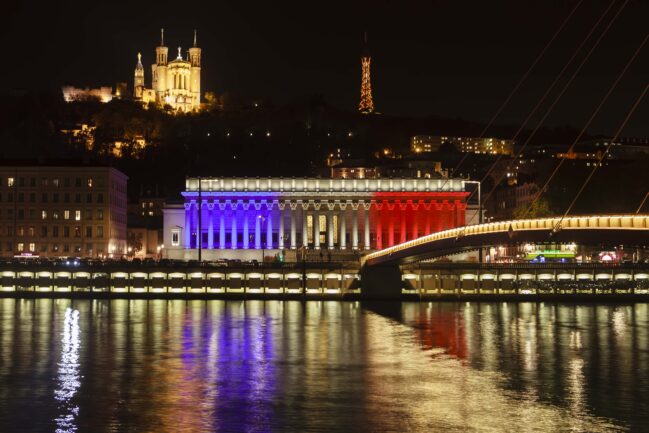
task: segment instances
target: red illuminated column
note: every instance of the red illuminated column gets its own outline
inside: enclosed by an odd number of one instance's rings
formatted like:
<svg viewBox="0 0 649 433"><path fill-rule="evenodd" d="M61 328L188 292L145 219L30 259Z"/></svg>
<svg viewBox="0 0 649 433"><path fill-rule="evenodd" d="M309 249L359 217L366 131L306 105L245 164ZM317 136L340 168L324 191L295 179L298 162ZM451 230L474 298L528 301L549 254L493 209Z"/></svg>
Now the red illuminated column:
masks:
<svg viewBox="0 0 649 433"><path fill-rule="evenodd" d="M395 217L394 212L395 206L396 205L392 204L384 203L387 208L388 212L387 211L388 217L388 246L390 247L394 246L394 219Z"/></svg>
<svg viewBox="0 0 649 433"><path fill-rule="evenodd" d="M413 203L412 206L412 239L416 239L419 235L418 230L419 232L418 220L419 222L419 212L420 204L418 203Z"/></svg>
<svg viewBox="0 0 649 433"><path fill-rule="evenodd" d="M434 211L434 205L433 203L423 204L424 211L425 225L424 233L427 235L431 233L431 226L432 214Z"/></svg>
<svg viewBox="0 0 649 433"><path fill-rule="evenodd" d="M445 230L450 228L449 220L450 206L448 202L449 201L444 200L441 207L440 212L440 218L441 222L440 226L440 230Z"/></svg>
<svg viewBox="0 0 649 433"><path fill-rule="evenodd" d="M375 222L376 244L376 249L383 249L382 234L382 214L381 209L383 206L377 203L375 205L374 218Z"/></svg>
<svg viewBox="0 0 649 433"><path fill-rule="evenodd" d="M407 204L398 202L400 221L400 243L402 243L406 242L407 238L406 228L407 228L406 224L407 212Z"/></svg>
<svg viewBox="0 0 649 433"><path fill-rule="evenodd" d="M434 210L433 217L434 218L433 231L436 232L443 230L443 224L444 210L443 212L444 205L443 203L439 203L435 202L434 206Z"/></svg>

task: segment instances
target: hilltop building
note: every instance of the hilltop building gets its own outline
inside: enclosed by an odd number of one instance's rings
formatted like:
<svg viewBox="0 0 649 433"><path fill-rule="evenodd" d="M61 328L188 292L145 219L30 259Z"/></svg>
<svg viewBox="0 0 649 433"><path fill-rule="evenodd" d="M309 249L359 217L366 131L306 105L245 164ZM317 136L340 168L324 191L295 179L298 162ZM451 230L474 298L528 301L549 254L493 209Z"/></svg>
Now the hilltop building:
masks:
<svg viewBox="0 0 649 433"><path fill-rule="evenodd" d="M168 61L168 48L164 44L164 29L161 29L161 44L156 49L156 60L152 67L152 88L145 88L144 69L140 53L138 53L138 61L134 73L134 98L146 104L152 102L160 106L170 105L174 110L181 112L190 112L199 110L201 89L200 85L201 63L201 50L197 45L197 39L196 30L194 34L194 44L187 52L186 58L183 56L181 47L178 47L178 55L174 60Z"/></svg>
<svg viewBox="0 0 649 433"><path fill-rule="evenodd" d="M61 89L65 102L82 101L96 99L103 103L110 102L114 97L111 86L104 86L97 88L79 88L72 86L62 86Z"/></svg>

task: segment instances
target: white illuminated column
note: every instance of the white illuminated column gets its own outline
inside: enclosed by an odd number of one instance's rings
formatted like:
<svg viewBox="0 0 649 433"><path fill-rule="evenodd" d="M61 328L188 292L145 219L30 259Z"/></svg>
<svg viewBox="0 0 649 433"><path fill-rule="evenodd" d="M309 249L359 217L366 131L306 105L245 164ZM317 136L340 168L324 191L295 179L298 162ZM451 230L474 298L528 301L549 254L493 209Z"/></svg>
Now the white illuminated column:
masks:
<svg viewBox="0 0 649 433"><path fill-rule="evenodd" d="M313 217L314 221L314 225L313 223L315 233L314 234L314 249L319 250L320 248L320 233L322 229L321 230L320 223L319 212L314 212Z"/></svg>
<svg viewBox="0 0 649 433"><path fill-rule="evenodd" d="M340 228L339 243L339 247L342 251L346 249L346 214L345 210L344 210L339 213L339 224Z"/></svg>
<svg viewBox="0 0 649 433"><path fill-rule="evenodd" d="M291 238L290 241L290 245L291 249L296 249L297 247L296 230L296 225L295 210L291 208L290 211L290 234Z"/></svg>
<svg viewBox="0 0 649 433"><path fill-rule="evenodd" d="M328 211L330 212L327 212L327 233L328 249L333 249L334 243L334 227L333 218L334 214L332 211Z"/></svg>
<svg viewBox="0 0 649 433"><path fill-rule="evenodd" d="M302 246L305 248L309 247L308 246L308 217L307 213L303 208L302 215Z"/></svg>
<svg viewBox="0 0 649 433"><path fill-rule="evenodd" d="M360 217L359 210L358 212L359 207L357 209L352 211L352 247L353 251L358 249L358 220Z"/></svg>
<svg viewBox="0 0 649 433"><path fill-rule="evenodd" d="M364 249L369 250L370 248L370 225L369 210L366 206L364 209Z"/></svg>

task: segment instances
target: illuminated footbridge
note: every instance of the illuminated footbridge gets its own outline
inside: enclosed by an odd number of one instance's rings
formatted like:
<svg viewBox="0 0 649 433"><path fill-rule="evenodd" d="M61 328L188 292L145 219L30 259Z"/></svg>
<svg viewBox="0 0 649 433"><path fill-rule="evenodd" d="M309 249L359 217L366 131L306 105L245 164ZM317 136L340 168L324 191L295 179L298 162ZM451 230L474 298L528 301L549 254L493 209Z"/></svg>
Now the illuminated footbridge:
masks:
<svg viewBox="0 0 649 433"><path fill-rule="evenodd" d="M371 253L364 257L364 265L371 266L386 264L404 264L500 245L516 245L530 243L576 243L581 245L609 247L623 245L627 247L644 247L649 245L649 215L598 215L578 216L562 218L558 217L514 220L466 226L439 232Z"/></svg>

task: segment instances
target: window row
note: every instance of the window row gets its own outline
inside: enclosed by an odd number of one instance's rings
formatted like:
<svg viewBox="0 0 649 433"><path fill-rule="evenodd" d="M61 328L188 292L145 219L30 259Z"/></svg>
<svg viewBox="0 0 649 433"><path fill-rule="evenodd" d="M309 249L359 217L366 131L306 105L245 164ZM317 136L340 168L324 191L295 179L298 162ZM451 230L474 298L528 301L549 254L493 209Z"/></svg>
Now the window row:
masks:
<svg viewBox="0 0 649 433"><path fill-rule="evenodd" d="M2 183L3 186L12 187L16 186L21 187L36 187L38 185L42 187L46 187L50 186L57 187L63 186L64 187L92 187L96 185L103 188L103 179L99 178L96 183L92 177L74 177L76 178L65 177L61 178L57 177L52 178L46 177L37 178L35 177L8 177Z"/></svg>
<svg viewBox="0 0 649 433"><path fill-rule="evenodd" d="M85 232L82 231L82 226L62 226L64 227L54 226L50 227L46 226L40 226L38 233L35 226L17 226L16 229L15 236L21 237L25 236L32 237L39 236L44 238L49 236L53 237L57 237L61 236L65 238L72 237L80 238L83 233L85 233L85 238L92 238L94 233L95 238L104 238L104 226L96 226L93 231L93 226L85 226ZM6 231L8 236L14 236L13 229L10 225Z"/></svg>
<svg viewBox="0 0 649 433"><path fill-rule="evenodd" d="M36 219L45 220L49 219L58 220L73 220L77 221L93 219L93 209L86 209L82 215L82 210L77 209L75 210L47 210L43 209L38 212L37 209L16 209L16 219ZM0 207L0 218L14 218L14 209L4 209L4 216L3 213L3 209ZM96 220L104 220L104 209L95 209L94 214Z"/></svg>
<svg viewBox="0 0 649 433"><path fill-rule="evenodd" d="M15 198L18 203L30 202L31 203L36 203L38 197L40 199L39 203L73 203L96 203L100 204L104 203L104 193L86 193L85 197L80 193L48 193L46 192L40 193L40 197L35 192L27 193L19 192L15 194L12 192L8 192L4 197L0 191L0 202L5 201L9 203L13 203Z"/></svg>
<svg viewBox="0 0 649 433"><path fill-rule="evenodd" d="M41 243L37 244L32 242L28 243L20 242L16 244L16 251L20 253L27 252L34 253L38 252L47 254L48 250L54 253L66 253L71 252L80 253L84 251L89 254L95 253L100 254L104 253L104 248L103 244L96 245L96 250L94 249L95 245L91 243L79 244L60 244L56 243L49 245L45 243ZM14 251L13 248L12 243L6 243L6 251Z"/></svg>

